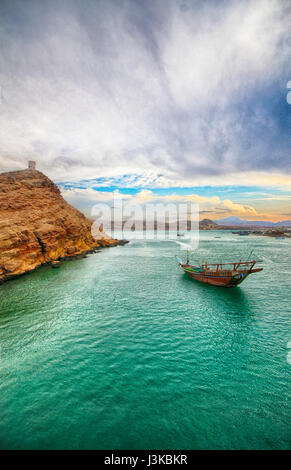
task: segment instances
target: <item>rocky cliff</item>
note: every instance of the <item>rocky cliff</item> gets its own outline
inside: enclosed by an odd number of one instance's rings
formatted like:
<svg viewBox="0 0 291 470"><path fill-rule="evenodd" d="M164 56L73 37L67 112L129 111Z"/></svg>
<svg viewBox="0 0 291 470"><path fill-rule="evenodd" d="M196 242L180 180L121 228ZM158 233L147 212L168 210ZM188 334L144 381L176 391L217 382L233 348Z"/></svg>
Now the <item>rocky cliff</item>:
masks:
<svg viewBox="0 0 291 470"><path fill-rule="evenodd" d="M91 230L92 222L63 199L58 188L50 179L40 172L35 170L25 170L0 174L0 282L33 270L41 265L58 260L84 254L101 246L109 246L118 244L118 240L114 240L103 233L95 230L96 238L92 237Z"/></svg>

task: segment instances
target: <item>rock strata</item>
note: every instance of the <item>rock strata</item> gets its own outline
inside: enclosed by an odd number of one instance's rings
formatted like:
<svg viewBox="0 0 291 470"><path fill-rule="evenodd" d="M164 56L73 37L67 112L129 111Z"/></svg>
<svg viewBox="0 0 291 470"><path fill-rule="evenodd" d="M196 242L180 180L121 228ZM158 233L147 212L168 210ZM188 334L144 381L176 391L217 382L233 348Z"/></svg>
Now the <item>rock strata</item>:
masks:
<svg viewBox="0 0 291 470"><path fill-rule="evenodd" d="M59 188L47 177L40 171L26 170L4 173L0 174L0 282L4 281L35 269L41 265L78 256L94 251L100 247L115 246L120 242L111 238L102 231L94 230L94 238L91 233L92 221L88 220L84 215L65 201L61 195Z"/></svg>

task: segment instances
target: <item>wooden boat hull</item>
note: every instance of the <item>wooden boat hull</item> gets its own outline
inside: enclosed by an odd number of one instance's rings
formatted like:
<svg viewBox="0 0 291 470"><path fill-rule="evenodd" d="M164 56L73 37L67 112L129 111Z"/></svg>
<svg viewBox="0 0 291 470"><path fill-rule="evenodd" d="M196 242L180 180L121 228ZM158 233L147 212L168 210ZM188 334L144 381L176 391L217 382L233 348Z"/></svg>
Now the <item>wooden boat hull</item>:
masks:
<svg viewBox="0 0 291 470"><path fill-rule="evenodd" d="M262 271L262 268L258 268L239 272L228 275L225 275L195 272L189 269L187 265L180 265L181 269L191 278L203 283L221 287L228 287L226 288L234 287L240 284L252 273Z"/></svg>

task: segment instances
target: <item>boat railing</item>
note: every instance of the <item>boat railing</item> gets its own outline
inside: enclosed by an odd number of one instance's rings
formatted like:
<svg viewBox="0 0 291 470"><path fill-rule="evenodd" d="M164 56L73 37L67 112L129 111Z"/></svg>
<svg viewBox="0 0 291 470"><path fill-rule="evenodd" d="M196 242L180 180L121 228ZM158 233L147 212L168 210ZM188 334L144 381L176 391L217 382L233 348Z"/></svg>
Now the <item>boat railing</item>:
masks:
<svg viewBox="0 0 291 470"><path fill-rule="evenodd" d="M212 263L204 262L202 265L202 271L206 271L211 269L211 267L216 267L216 271L218 271L227 270L222 268L224 266L232 266L232 271L236 271L240 268L247 268L252 269L256 263L263 262L260 260L254 260L250 261L245 261L229 262L221 263L223 262L216 263Z"/></svg>

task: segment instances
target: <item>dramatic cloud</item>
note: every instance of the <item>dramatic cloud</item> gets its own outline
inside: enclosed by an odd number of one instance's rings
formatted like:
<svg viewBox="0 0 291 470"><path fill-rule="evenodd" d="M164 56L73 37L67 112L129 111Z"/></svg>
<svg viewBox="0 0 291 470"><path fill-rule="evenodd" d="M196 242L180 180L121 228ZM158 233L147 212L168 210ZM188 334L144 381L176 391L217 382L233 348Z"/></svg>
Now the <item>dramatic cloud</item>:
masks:
<svg viewBox="0 0 291 470"><path fill-rule="evenodd" d="M36 159L40 169L58 181L126 175L134 181L136 174L142 180L157 186L195 184L218 184L222 181L229 184L249 184L248 175L263 180L271 171L277 179L286 178L291 174L290 140L291 109L286 100L286 86L290 76L290 3L282 0L229 1L225 2L178 0L118 1L108 0L26 1L2 0L0 6L0 78L1 94L0 117L0 165L2 170L23 168L29 158Z"/></svg>
<svg viewBox="0 0 291 470"><path fill-rule="evenodd" d="M134 195L122 194L118 191L110 192L97 191L90 189L64 189L62 193L66 200L83 210L87 210L88 215L93 214L92 210L95 205L99 203L105 203L112 207L115 200L123 199L127 208L134 207L138 205L142 207L151 204L155 205L161 203L166 205L172 203L176 204L181 203L196 203L202 216L205 214L218 215L234 215L256 219L259 217L256 210L252 206L235 203L228 199L221 200L218 196L206 197L195 194L190 194L182 196L175 194L160 196L149 190L144 189L138 192Z"/></svg>

